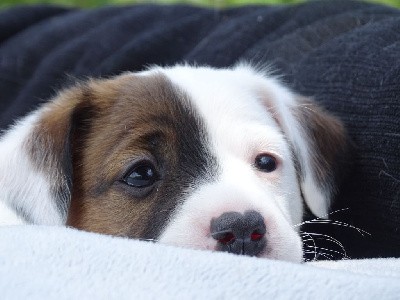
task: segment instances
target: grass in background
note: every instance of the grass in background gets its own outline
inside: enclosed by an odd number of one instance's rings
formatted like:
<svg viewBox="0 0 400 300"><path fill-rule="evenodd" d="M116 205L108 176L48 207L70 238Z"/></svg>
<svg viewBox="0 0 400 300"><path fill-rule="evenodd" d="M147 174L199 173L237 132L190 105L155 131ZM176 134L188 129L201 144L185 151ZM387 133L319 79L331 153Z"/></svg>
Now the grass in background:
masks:
<svg viewBox="0 0 400 300"><path fill-rule="evenodd" d="M291 4L303 2L307 0L152 0L148 1L144 0L0 0L0 8L8 7L20 4L36 4L40 3L45 4L51 4L89 8L97 7L105 5L116 5L144 3L151 3L166 4L181 3L214 7L225 7L249 4ZM400 0L368 0L371 2L385 4L397 7L400 7Z"/></svg>
<svg viewBox="0 0 400 300"><path fill-rule="evenodd" d="M215 7L222 7L242 5L253 3L264 4L286 4L299 3L305 0L0 0L0 7L11 6L21 4L35 4L39 3L54 4L86 8L90 8L95 7L106 5L122 5L144 3L171 4L178 3L192 4L195 5Z"/></svg>

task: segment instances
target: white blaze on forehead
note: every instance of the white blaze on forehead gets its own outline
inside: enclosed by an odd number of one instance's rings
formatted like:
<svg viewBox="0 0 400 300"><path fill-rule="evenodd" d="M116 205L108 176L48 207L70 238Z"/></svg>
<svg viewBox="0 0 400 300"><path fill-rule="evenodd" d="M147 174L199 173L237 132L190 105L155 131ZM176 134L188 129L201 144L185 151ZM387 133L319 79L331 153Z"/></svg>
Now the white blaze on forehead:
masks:
<svg viewBox="0 0 400 300"><path fill-rule="evenodd" d="M216 155L221 171L220 180L228 180L233 184L251 186L246 182L260 184L270 189L274 189L274 193L284 195L284 200L277 203L288 220L296 223L301 221L302 213L302 204L299 198L299 187L295 173L292 154L289 145L273 115L269 112L261 93L264 91L270 97L272 105L280 105L279 101L291 101L290 94L285 94L286 89L279 84L272 78L265 78L248 67L241 67L237 69L213 69L206 67L194 68L182 66L162 70L174 84L187 93L207 126L212 145L211 146ZM255 175L254 168L254 159L261 153L273 154L281 162L278 176Z"/></svg>
<svg viewBox="0 0 400 300"><path fill-rule="evenodd" d="M187 93L207 125L215 150L222 151L226 147L232 155L236 152L243 158L244 152L254 149L269 151L279 156L284 141L277 124L272 116L266 112L266 109L259 97L258 90L261 84L260 78L251 72L243 73L227 69L212 69L205 67L191 69L189 74L188 67L180 66L162 70L173 83ZM247 153L251 156L255 153Z"/></svg>
<svg viewBox="0 0 400 300"><path fill-rule="evenodd" d="M322 156L319 162L324 161L324 154L320 153L307 134L307 127L315 125L315 121L310 119L299 122L294 115L294 111L299 111L301 104L297 100L295 95L275 78L258 73L248 66L244 65L231 69L214 69L205 67L193 68L189 75L187 66L173 67L164 71L173 82L189 93L208 124L215 147L219 152L224 146L228 146L230 153L238 149L247 150L246 145L251 145L240 136L240 132L254 140L252 133L249 128L254 123L264 127L264 141L268 141L272 146L281 144L273 133L277 131L286 133L284 144L290 143L299 165L301 188L306 202L311 210L316 216L324 217L327 213L332 194L333 178L327 180L327 184L323 185L315 172L315 168L313 158ZM328 143L332 138L338 142L338 149L343 148L344 141L343 128L336 123L338 132L333 134L326 133L325 139ZM271 147L266 149L261 147L258 151L273 152ZM328 122L324 121L323 126L333 126ZM235 145L232 140L244 143ZM314 110L313 115L319 115ZM320 124L321 130L325 130Z"/></svg>
<svg viewBox="0 0 400 300"><path fill-rule="evenodd" d="M204 116L206 116L208 122L212 120L216 121L221 120L231 121L258 122L266 125L275 126L273 118L265 118L265 109L260 101L254 101L257 96L257 89L262 85L261 78L254 73L249 72L247 73L225 69L211 69L206 67L196 68L191 68L188 73L188 67L180 66L168 69L163 69L163 71L174 84L190 94L190 97L194 99L195 104ZM238 102L237 99L244 99ZM220 122L223 124L227 122Z"/></svg>
<svg viewBox="0 0 400 300"><path fill-rule="evenodd" d="M211 148L217 158L218 167L220 171L216 181L195 188L192 195L188 195L159 238L161 242L196 248L213 249L217 242L210 237L209 227L211 219L229 211L243 212L247 210L256 210L262 214L269 229L268 237L270 248L266 256L271 258L292 260L297 261L301 260L301 242L292 225L301 221L302 213L302 204L298 184L289 146L279 126L261 98L261 91L268 88L269 82L256 73L244 69L242 73L238 70L201 68L180 66L167 69L156 69L155 71L164 73L178 87L186 93L206 125L210 139ZM281 164L277 174L268 174L257 171L254 166L254 160L259 153L268 153L274 155ZM275 83L271 82L271 90Z"/></svg>

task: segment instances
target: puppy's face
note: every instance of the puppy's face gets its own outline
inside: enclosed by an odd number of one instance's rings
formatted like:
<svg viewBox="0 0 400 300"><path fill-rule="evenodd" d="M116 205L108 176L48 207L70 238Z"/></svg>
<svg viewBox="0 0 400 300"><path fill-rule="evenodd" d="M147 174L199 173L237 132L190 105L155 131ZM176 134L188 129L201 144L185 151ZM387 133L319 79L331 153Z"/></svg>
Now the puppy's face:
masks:
<svg viewBox="0 0 400 300"><path fill-rule="evenodd" d="M26 146L37 172L44 174L55 174L51 201L59 201L60 194L68 206L67 224L85 230L128 237L153 240L163 243L193 248L225 251L240 254L295 261L302 260L302 244L296 225L302 221L304 201L317 216L326 214L333 190L334 166L340 151L327 149L326 142L335 142L338 149L344 149L344 134L340 123L311 104L304 104L275 80L261 75L247 67L220 70L180 66L171 68L156 68L137 74L125 74L110 80L93 81L65 92L40 112ZM43 152L43 143L48 150Z"/></svg>

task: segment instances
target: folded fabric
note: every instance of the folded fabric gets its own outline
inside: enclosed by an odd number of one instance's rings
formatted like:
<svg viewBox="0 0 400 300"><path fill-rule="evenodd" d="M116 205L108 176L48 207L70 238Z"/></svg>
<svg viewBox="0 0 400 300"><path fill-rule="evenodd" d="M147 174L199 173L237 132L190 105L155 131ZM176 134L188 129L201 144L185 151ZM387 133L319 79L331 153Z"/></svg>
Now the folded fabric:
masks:
<svg viewBox="0 0 400 300"><path fill-rule="evenodd" d="M0 290L2 299L379 299L397 299L400 292L400 260L372 260L368 262L369 269L368 275L356 274L351 271L357 263L352 261L334 262L341 269L349 269L350 271L329 270L308 265L283 262L216 252L185 249L153 243L106 236L59 227L29 226L15 226L13 227L0 227ZM390 273L380 272L380 266L389 271L388 264L393 266Z"/></svg>

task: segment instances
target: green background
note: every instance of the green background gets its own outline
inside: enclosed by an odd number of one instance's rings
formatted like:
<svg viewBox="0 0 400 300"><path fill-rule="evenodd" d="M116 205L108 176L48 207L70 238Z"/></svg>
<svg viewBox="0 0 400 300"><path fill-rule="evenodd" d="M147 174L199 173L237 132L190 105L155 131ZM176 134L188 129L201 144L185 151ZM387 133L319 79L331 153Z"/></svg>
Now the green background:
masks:
<svg viewBox="0 0 400 300"><path fill-rule="evenodd" d="M287 4L303 2L306 0L153 0L149 1L143 0L0 0L0 8L2 8L20 4L26 4L47 3L64 5L71 6L85 7L85 8L102 6L105 5L141 3L160 3L164 4L179 3L187 3L197 5L216 7L223 7L248 4ZM371 0L368 2L380 3L400 7L400 0Z"/></svg>

